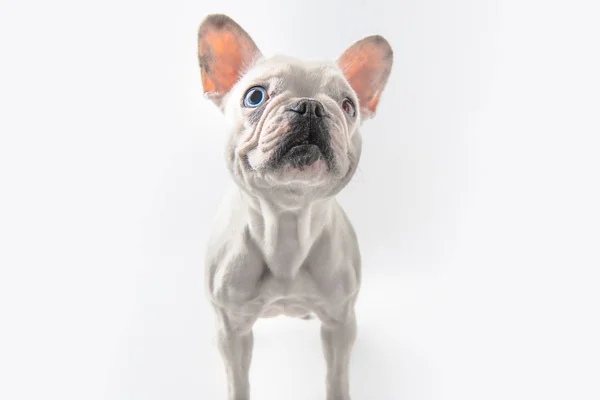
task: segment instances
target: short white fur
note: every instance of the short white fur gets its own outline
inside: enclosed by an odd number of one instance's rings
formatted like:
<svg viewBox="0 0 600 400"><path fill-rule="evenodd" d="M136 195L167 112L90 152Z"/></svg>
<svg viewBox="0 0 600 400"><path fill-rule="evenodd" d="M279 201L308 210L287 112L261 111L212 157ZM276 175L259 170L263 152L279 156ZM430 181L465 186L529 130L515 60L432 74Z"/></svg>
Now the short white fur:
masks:
<svg viewBox="0 0 600 400"><path fill-rule="evenodd" d="M335 198L353 175L359 160L362 145L360 133L361 113L353 117L347 114L340 105L345 96L359 106L360 93L355 92L336 62L314 63L279 56L265 59L256 49L250 64L229 90L213 97L224 113L228 138L226 153L227 165L235 183L220 206L206 255L206 283L207 293L216 315L218 346L226 367L229 400L246 400L250 398L249 370L252 356L253 338L252 327L258 318L280 315L305 318L315 315L321 322L321 335L327 370L326 391L328 400L350 400L349 367L351 350L356 336L356 321L354 309L361 281L361 263L357 238L349 220ZM289 105L302 99L320 101L327 115L326 123L331 149L333 169L321 159L300 169L287 165L275 168L268 166L278 144L289 132ZM272 94L260 116L251 117L253 110L243 106L244 93L255 84L267 87ZM252 47L253 43L244 31L227 16L208 16L201 26L201 33L217 29L229 29ZM214 54L200 54L202 69L204 60L217 59ZM382 90L388 75L372 83ZM220 66L216 63L203 70L206 76Z"/></svg>

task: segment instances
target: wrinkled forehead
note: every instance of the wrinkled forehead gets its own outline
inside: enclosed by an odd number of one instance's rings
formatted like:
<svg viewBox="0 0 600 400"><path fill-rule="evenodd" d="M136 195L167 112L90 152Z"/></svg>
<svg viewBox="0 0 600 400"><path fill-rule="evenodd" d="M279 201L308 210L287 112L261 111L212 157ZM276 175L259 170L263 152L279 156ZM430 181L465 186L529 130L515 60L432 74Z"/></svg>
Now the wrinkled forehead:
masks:
<svg viewBox="0 0 600 400"><path fill-rule="evenodd" d="M349 96L353 95L352 89L335 63L329 62L308 62L285 56L277 56L269 58L261 59L247 72L239 83L243 90L253 85L259 85L288 92L297 97L314 97L318 94L323 93L334 96Z"/></svg>

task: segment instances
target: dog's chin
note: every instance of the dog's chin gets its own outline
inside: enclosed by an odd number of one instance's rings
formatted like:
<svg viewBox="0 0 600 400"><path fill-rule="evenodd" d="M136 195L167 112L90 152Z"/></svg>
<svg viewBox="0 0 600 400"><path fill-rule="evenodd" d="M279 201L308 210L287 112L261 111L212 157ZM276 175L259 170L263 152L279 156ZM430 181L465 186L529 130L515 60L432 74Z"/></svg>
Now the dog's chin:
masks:
<svg viewBox="0 0 600 400"><path fill-rule="evenodd" d="M265 182L274 186L293 186L299 189L303 187L312 188L328 185L333 178L324 159L319 158L307 164L298 165L291 163L286 163L276 168L271 168L264 173Z"/></svg>
<svg viewBox="0 0 600 400"><path fill-rule="evenodd" d="M333 178L324 159L318 158L309 163L303 164L288 163L284 164L276 170L272 171L274 178L281 184L301 184L313 187L327 184Z"/></svg>

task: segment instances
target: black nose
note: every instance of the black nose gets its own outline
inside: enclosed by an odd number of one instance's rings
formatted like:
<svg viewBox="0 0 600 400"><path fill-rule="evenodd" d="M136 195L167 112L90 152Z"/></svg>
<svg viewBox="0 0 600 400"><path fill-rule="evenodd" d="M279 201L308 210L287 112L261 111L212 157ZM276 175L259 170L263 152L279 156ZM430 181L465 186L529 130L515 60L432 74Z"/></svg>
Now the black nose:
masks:
<svg viewBox="0 0 600 400"><path fill-rule="evenodd" d="M325 115L324 109L321 103L315 100L303 99L294 104L290 107L290 111L292 111L302 115L306 115L307 114L312 116L321 117Z"/></svg>

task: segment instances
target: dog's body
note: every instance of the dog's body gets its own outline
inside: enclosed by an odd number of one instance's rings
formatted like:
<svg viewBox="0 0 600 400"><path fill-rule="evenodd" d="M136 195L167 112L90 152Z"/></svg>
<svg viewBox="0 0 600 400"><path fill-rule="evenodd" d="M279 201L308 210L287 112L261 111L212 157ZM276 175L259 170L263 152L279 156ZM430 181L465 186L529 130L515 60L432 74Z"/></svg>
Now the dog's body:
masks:
<svg viewBox="0 0 600 400"><path fill-rule="evenodd" d="M350 400L348 376L350 355L356 332L354 307L360 284L360 255L357 240L350 222L334 197L347 183L355 172L361 150L360 121L374 112L391 67L391 50L383 38L374 36L358 42L345 52L337 63L308 63L284 57L263 58L252 40L237 24L226 16L209 16L202 24L199 33L199 56L205 93L224 111L228 124L227 162L236 185L222 204L207 253L207 292L216 312L219 346L227 370L230 400L249 400L248 374L253 346L252 326L258 318L280 315L305 318L314 313L322 322L321 334L327 366L327 400Z"/></svg>

